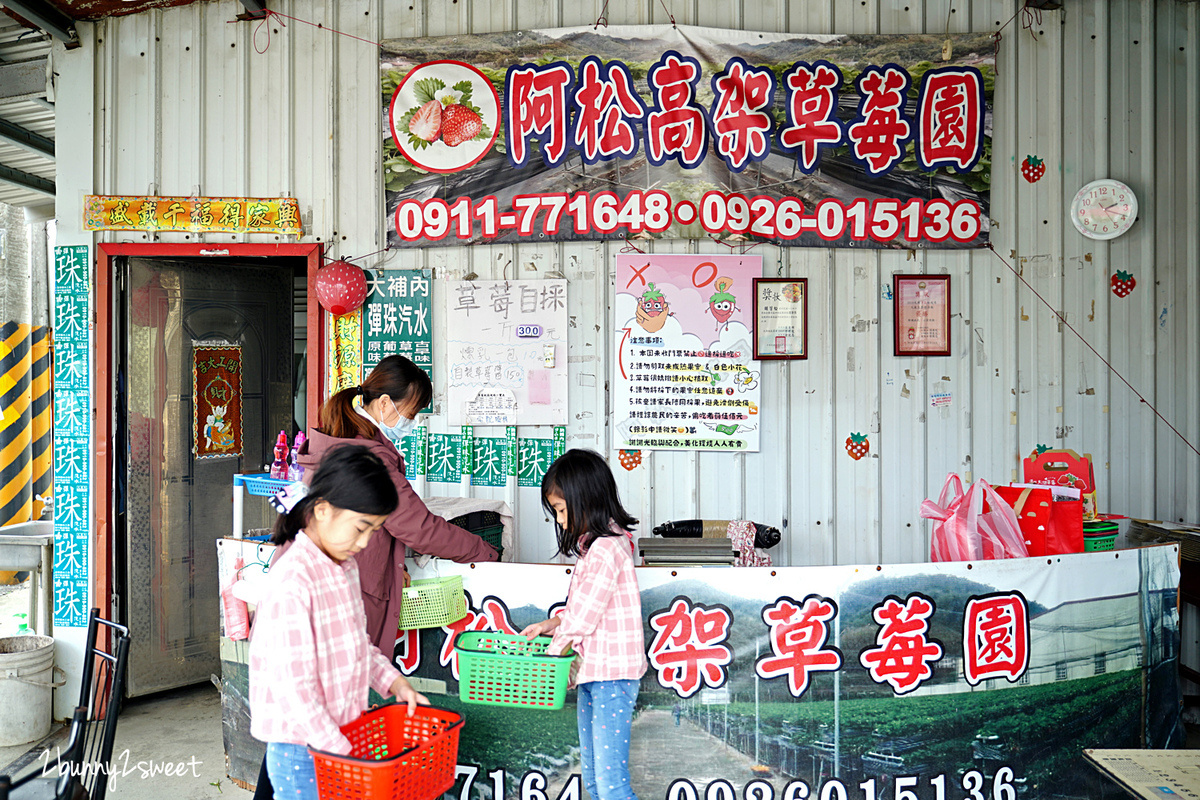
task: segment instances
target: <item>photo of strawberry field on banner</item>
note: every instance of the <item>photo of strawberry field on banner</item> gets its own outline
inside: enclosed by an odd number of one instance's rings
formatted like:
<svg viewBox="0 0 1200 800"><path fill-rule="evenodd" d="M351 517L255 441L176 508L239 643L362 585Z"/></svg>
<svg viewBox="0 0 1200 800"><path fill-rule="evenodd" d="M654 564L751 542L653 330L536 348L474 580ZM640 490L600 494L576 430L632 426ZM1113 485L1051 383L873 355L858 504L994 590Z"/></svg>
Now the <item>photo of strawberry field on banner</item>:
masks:
<svg viewBox="0 0 1200 800"><path fill-rule="evenodd" d="M945 37L926 35L835 35L758 33L677 26L611 26L599 31L590 27L383 41L380 61L381 101L387 130L382 155L389 246L398 247L522 241L642 238L706 238L764 241L789 246L883 248L980 248L988 243L994 46L989 35L952 34L949 60L943 60Z"/></svg>

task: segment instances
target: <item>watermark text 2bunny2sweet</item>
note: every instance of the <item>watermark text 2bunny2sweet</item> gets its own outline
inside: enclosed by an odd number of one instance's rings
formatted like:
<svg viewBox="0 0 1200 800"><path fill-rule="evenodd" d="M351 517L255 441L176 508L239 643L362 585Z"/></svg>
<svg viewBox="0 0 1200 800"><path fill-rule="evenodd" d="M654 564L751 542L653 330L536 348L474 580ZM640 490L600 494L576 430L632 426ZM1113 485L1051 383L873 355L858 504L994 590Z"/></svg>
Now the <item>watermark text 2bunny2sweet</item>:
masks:
<svg viewBox="0 0 1200 800"><path fill-rule="evenodd" d="M160 761L148 760L132 762L129 748L114 756L110 764L106 765L89 763L79 764L59 763L52 768L50 764L50 750L43 754L43 776L62 777L68 773L81 779L97 774L104 774L108 776L108 789L114 789L117 777L137 776L143 779L158 777L199 777L198 768L203 765L194 755L187 761Z"/></svg>

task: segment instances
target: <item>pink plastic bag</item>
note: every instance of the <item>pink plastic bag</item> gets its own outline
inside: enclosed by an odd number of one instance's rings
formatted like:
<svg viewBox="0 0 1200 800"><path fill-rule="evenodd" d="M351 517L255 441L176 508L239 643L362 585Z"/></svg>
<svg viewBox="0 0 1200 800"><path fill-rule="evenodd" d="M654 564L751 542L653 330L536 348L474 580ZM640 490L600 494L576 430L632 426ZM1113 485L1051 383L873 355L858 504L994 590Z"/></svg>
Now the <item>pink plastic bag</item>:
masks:
<svg viewBox="0 0 1200 800"><path fill-rule="evenodd" d="M249 638L250 629L248 604L234 595L234 586L241 578L241 572L244 567L244 560L239 557L236 561L234 574L232 578L220 592L224 615L225 635L236 641L244 640Z"/></svg>
<svg viewBox="0 0 1200 800"><path fill-rule="evenodd" d="M978 480L964 492L958 475L950 472L937 503L927 500L922 503L919 515L934 521L931 543L931 561L966 561L1021 557L1027 557L1028 553L1015 512L986 481Z"/></svg>

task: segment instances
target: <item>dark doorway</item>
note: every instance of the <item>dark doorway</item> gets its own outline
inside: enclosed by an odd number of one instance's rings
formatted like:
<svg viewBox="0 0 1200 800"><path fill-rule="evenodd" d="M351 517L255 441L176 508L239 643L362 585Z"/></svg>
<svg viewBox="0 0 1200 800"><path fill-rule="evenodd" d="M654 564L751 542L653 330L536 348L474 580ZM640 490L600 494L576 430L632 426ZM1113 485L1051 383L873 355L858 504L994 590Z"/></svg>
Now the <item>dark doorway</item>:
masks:
<svg viewBox="0 0 1200 800"><path fill-rule="evenodd" d="M304 312L306 259L284 257L255 259L128 257L115 261L116 305L114 321L115 410L113 581L117 614L131 629L132 641L127 687L131 696L202 682L220 673L217 559L215 541L232 533L232 478L235 473L258 472L269 466L275 437L281 429L291 436L304 424ZM240 376L240 393L234 380L222 416L198 418L194 387L204 385L205 356L213 353ZM241 437L230 434L236 424Z"/></svg>

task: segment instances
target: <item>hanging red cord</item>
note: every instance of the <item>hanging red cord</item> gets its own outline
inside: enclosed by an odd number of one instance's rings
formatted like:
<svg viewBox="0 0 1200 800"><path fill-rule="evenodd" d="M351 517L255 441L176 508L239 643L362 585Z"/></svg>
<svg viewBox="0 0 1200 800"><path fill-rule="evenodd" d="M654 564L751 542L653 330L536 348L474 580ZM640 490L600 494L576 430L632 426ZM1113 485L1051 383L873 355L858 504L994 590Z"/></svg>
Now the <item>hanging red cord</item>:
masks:
<svg viewBox="0 0 1200 800"><path fill-rule="evenodd" d="M262 18L253 18L261 20L255 29L252 40L255 49L260 55L266 52L270 45L271 29L267 27L266 38L266 43L261 50L258 46L258 35L264 24L268 24L272 18L279 18L279 23L282 28L287 26L282 20L286 19L305 24L315 28L350 38L373 46L377 48L381 46L378 42L373 41L331 28L327 27L320 23L316 23L269 9L265 9ZM230 20L231 24L242 20Z"/></svg>
<svg viewBox="0 0 1200 800"><path fill-rule="evenodd" d="M1161 421L1183 441L1186 446L1200 456L1200 450L1194 445L1158 411L1154 404L1149 401L1088 342L1079 331L1074 328L1061 313L1056 310L1015 268L996 251L994 245L990 242L986 245L1000 261L1053 313L1060 323L1066 326L1119 380L1125 384L1142 403L1147 405L1157 418Z"/></svg>

